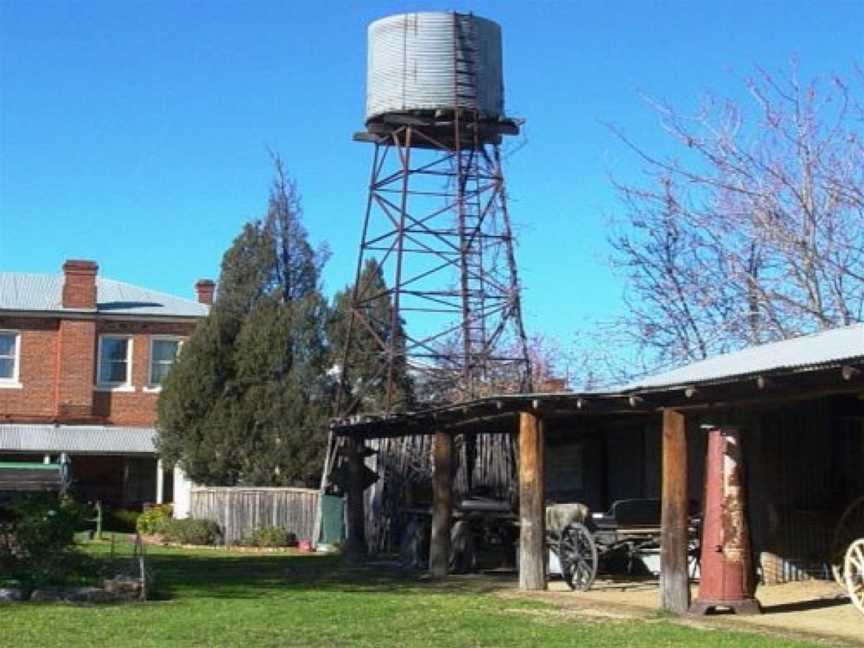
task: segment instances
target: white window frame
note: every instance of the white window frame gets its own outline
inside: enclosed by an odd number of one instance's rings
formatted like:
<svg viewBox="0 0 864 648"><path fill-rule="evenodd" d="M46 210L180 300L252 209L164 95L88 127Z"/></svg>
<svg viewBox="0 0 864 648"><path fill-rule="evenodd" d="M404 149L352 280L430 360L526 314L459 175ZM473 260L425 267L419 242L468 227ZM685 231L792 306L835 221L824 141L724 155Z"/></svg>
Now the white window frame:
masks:
<svg viewBox="0 0 864 648"><path fill-rule="evenodd" d="M13 374L11 378L4 378L0 377L0 388L15 389L20 389L22 386L20 379L21 345L21 336L20 331L16 330L0 329L0 334L5 335L12 335L14 339L13 364Z"/></svg>
<svg viewBox="0 0 864 648"><path fill-rule="evenodd" d="M132 383L132 366L134 339L132 335L116 334L105 334L98 337L97 357L96 360L97 365L96 369L97 379L96 390L103 391L133 392L135 389ZM127 341L127 352L126 363L127 365L126 378L124 382L116 382L104 381L102 375L102 348L104 339L122 339Z"/></svg>
<svg viewBox="0 0 864 648"><path fill-rule="evenodd" d="M148 379L147 384L144 388L144 392L159 392L162 388L161 384L155 384L153 381L153 346L155 341L172 341L178 343L177 354L179 355L181 349L184 342L184 338L178 336L164 335L151 335L149 343L148 368ZM176 363L176 355L175 360Z"/></svg>

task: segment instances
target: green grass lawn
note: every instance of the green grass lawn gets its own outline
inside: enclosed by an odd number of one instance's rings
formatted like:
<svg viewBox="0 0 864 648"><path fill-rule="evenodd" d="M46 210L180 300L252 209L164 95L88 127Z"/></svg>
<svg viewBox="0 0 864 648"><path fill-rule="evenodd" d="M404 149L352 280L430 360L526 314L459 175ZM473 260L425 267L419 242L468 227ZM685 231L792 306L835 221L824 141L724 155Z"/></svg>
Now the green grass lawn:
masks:
<svg viewBox="0 0 864 648"><path fill-rule="evenodd" d="M804 645L757 635L688 628L661 619L620 621L556 614L555 609L544 604L456 587L441 588L380 568L346 568L338 557L274 554L252 555L212 550L150 549L150 563L157 576L156 600L140 603L101 605L75 605L67 603L26 603L0 604L0 646L310 646L492 646L496 647L561 646L781 646ZM105 556L105 545L90 547L90 551Z"/></svg>

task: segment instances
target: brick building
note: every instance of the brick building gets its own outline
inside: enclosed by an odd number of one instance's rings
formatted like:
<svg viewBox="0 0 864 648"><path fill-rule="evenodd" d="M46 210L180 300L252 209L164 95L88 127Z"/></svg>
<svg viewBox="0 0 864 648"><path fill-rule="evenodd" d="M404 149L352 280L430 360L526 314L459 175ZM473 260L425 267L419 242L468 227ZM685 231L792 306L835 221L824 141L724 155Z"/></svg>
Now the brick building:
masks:
<svg viewBox="0 0 864 648"><path fill-rule="evenodd" d="M197 300L187 300L99 277L96 262L69 260L63 266L63 275L0 273L0 461L50 461L65 452L71 459L76 488L82 499L103 501L115 506L134 507L144 502L172 500L174 475L163 470L156 455L154 441L157 400L161 382L169 370L184 339L192 333L199 320L206 315L214 293L214 283L203 279L196 284Z"/></svg>

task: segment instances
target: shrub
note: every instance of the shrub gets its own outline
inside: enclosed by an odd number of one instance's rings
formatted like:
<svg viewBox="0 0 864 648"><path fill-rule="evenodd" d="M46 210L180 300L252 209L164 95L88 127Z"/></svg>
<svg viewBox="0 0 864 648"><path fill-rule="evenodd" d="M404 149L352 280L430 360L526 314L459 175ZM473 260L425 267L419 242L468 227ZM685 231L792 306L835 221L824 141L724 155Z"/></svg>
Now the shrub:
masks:
<svg viewBox="0 0 864 648"><path fill-rule="evenodd" d="M162 534L164 538L170 542L175 542L180 544L203 545L210 545L215 544L221 535L218 525L210 520L187 518L183 519L171 519L164 527Z"/></svg>
<svg viewBox="0 0 864 648"><path fill-rule="evenodd" d="M146 510L137 518L136 527L139 534L148 535L164 534L167 526L172 520L173 508L172 504L164 504L151 507Z"/></svg>
<svg viewBox="0 0 864 648"><path fill-rule="evenodd" d="M296 535L281 527L262 527L251 532L244 538L242 544L251 546L262 547L280 547L293 546L297 544L297 540Z"/></svg>
<svg viewBox="0 0 864 648"><path fill-rule="evenodd" d="M109 520L110 528L120 531L133 531L137 529L137 522L142 512L125 509L115 509L111 511L111 516Z"/></svg>
<svg viewBox="0 0 864 648"><path fill-rule="evenodd" d="M88 557L77 551L74 545L74 535L76 531L89 525L93 514L89 508L78 504L72 500L48 493L33 493L19 496L4 505L0 522L0 574L16 580L28 587L47 585L58 585L95 575L95 563Z"/></svg>

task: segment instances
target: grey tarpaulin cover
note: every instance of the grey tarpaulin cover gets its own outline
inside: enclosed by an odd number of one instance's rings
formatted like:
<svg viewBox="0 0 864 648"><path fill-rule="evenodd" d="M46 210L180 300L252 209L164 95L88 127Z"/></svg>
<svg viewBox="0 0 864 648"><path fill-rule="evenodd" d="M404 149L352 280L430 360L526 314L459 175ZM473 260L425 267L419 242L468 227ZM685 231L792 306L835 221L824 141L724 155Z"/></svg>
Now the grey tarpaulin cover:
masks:
<svg viewBox="0 0 864 648"><path fill-rule="evenodd" d="M568 503L564 504L555 504L546 507L546 532L554 538L558 538L563 530L569 525L577 522L583 523L589 514L589 510L586 505L579 503Z"/></svg>

